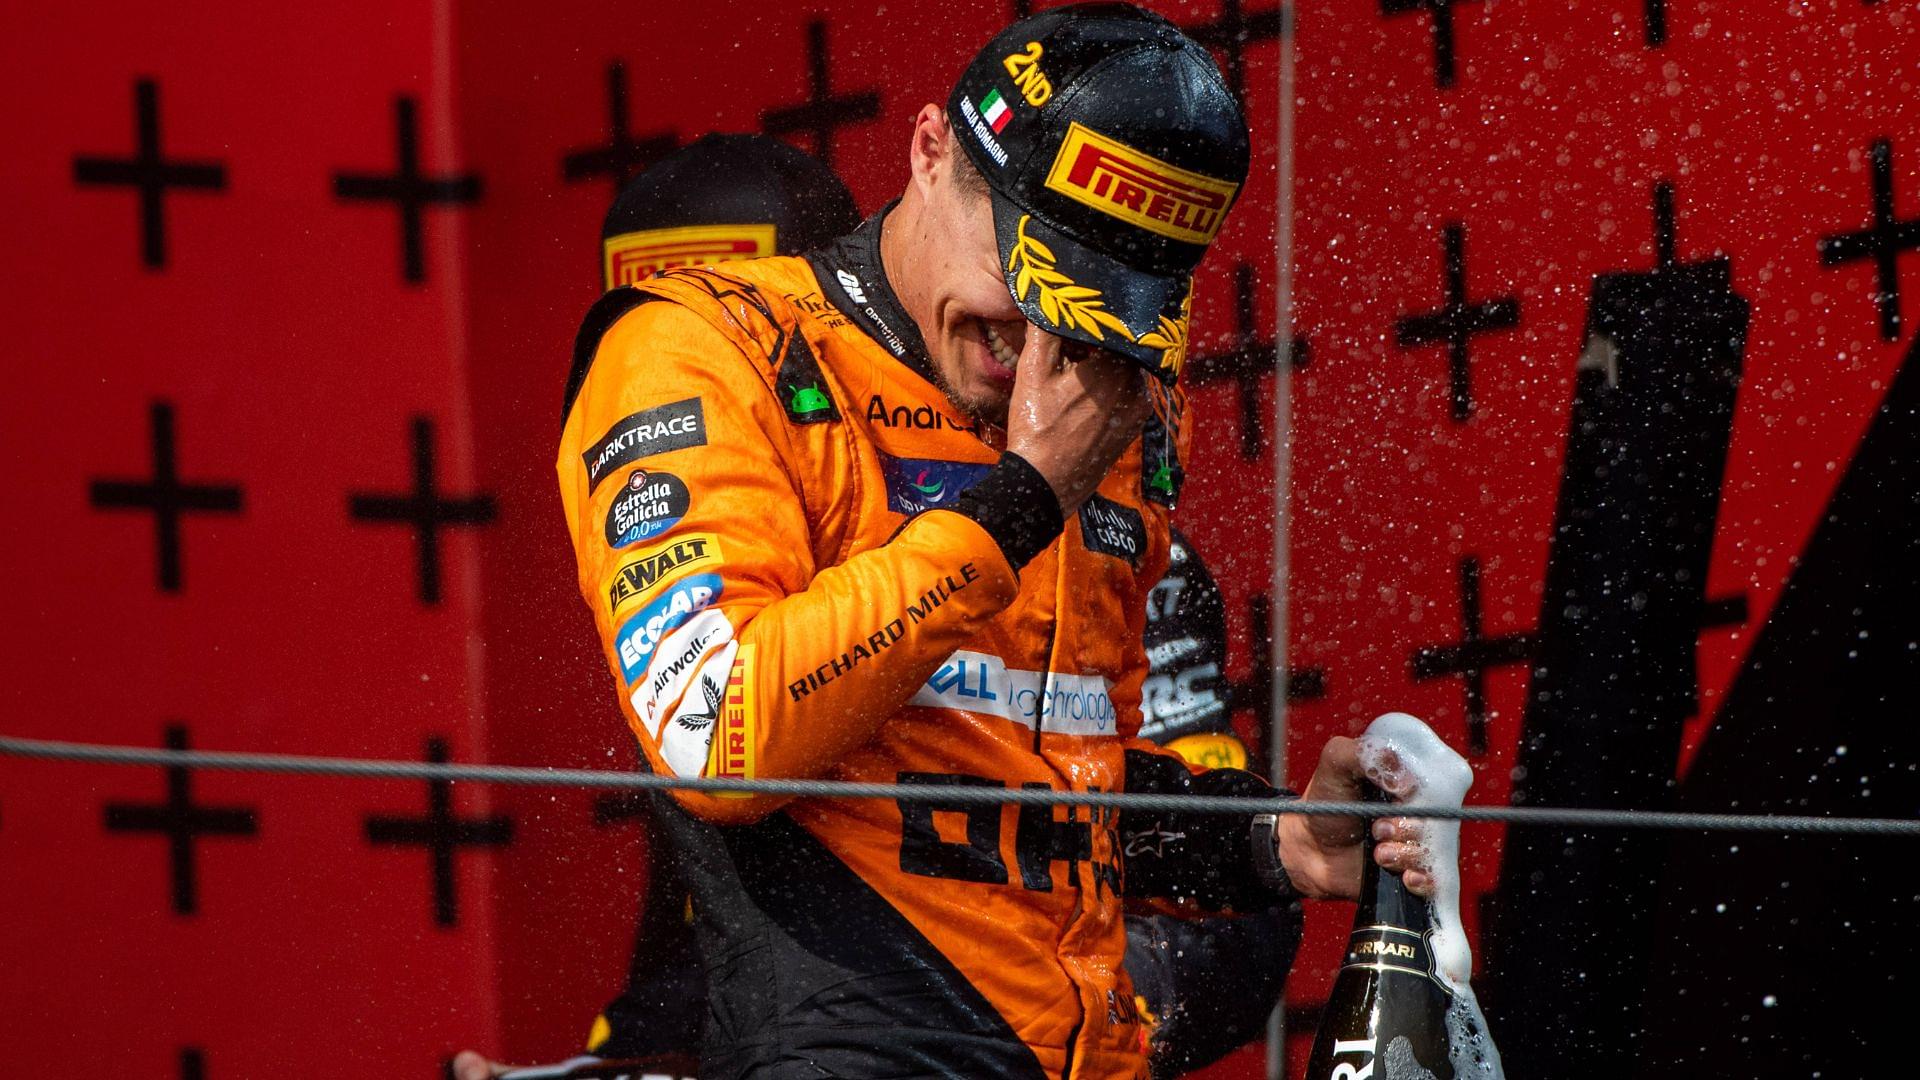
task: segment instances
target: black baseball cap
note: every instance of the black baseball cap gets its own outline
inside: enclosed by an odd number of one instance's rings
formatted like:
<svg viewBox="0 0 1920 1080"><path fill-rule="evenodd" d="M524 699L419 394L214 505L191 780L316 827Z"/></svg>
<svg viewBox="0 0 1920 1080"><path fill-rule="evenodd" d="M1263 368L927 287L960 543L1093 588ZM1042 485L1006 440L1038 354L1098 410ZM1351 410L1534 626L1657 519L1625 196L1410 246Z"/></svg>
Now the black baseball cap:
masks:
<svg viewBox="0 0 1920 1080"><path fill-rule="evenodd" d="M1093 3L1054 8L1020 21L998 34L971 62L952 92L947 110L961 145L990 188L997 242L1007 286L1026 317L1042 329L1129 356L1170 384L1177 379L1187 348L1192 273L1223 222L1247 176L1250 138L1242 112L1207 50L1162 17L1129 4Z"/></svg>
<svg viewBox="0 0 1920 1080"><path fill-rule="evenodd" d="M817 159L770 136L755 134L707 134L648 168L621 191L602 226L602 266L605 287L612 288L645 278L657 270L743 258L797 254L825 244L860 225L853 197L840 179Z"/></svg>

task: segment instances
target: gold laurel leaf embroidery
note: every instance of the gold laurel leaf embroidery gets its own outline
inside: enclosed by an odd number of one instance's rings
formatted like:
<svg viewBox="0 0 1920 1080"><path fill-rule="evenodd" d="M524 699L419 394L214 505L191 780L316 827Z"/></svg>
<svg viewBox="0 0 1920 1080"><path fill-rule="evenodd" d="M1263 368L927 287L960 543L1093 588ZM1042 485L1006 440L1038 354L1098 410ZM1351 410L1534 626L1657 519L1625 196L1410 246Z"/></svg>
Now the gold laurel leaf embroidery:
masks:
<svg viewBox="0 0 1920 1080"><path fill-rule="evenodd" d="M1139 345L1163 350L1159 367L1171 370L1177 378L1183 366L1189 347L1190 314L1192 295L1190 286L1178 320L1170 319L1164 315L1160 316L1158 328L1138 338Z"/></svg>
<svg viewBox="0 0 1920 1080"><path fill-rule="evenodd" d="M1039 240L1027 235L1026 228L1030 215L1023 215L1018 223L1016 243L1011 250L1006 268L1016 272L1015 298L1024 302L1029 292L1037 289L1039 306L1048 321L1064 328L1084 330L1100 342L1106 339L1103 330L1110 330L1133 342L1135 336L1120 318L1107 310L1101 290L1077 284L1054 265L1057 260L1050 248Z"/></svg>

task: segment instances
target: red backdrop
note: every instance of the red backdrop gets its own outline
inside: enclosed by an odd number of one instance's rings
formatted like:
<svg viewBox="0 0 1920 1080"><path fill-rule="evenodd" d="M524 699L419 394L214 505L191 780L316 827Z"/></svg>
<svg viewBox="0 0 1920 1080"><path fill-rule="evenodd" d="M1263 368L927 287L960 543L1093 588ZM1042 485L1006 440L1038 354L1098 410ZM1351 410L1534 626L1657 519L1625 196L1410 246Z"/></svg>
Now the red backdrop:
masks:
<svg viewBox="0 0 1920 1080"><path fill-rule="evenodd" d="M573 580L551 474L561 378L574 325L598 287L596 232L615 180L592 162L618 107L638 160L709 130L784 129L783 109L825 92L852 100L832 134L789 133L840 170L867 211L898 191L909 119L1013 11L1008 4L641 7L592 0L464 6L419 2L295 8L223 3L184 13L112 2L81 20L50 4L17 13L5 49L1 235L11 356L0 433L17 525L0 536L10 607L5 731L22 735L157 745L171 728L193 747L418 758L438 739L453 759L618 768L632 759ZM1883 323L1874 261L1822 265L1817 241L1871 223L1875 140L1886 139L1893 215L1920 214L1920 150L1911 103L1920 32L1905 5L1503 0L1397 14L1400 1L1312 0L1297 10L1296 317L1306 360L1293 379L1289 779L1302 784L1320 744L1392 707L1420 714L1457 747L1469 745L1464 676L1415 679L1413 655L1464 635L1461 560L1478 566L1480 635L1525 635L1535 625L1592 275L1654 261L1653 185L1672 183L1679 255L1726 254L1753 313L1707 591L1733 613L1702 632L1699 740L1913 336ZM184 792L213 836L169 842L164 771L0 762L0 1060L21 1074L113 1065L160 1075L242 1077L310 1061L340 1075L429 1076L461 1045L531 1060L569 1053L622 973L645 857L615 806L589 793L453 788L450 811L469 824L440 878L415 826L432 804L427 784L197 774ZM1236 371L1253 381L1256 415L1271 410L1279 32L1277 8L1198 0L1155 5L1208 39L1244 80L1257 165L1202 275L1195 306L1197 448L1179 519L1226 592L1243 729L1254 737L1261 629L1251 615L1270 574L1272 423L1249 435ZM1446 230L1457 225L1466 300L1515 312L1467 343L1470 410L1454 399L1445 344L1401 346L1395 325L1445 302ZM1505 801L1524 692L1524 662L1488 674L1476 801ZM1307 1010L1327 992L1351 908L1314 907L1288 999ZM1467 828L1468 923L1498 874L1499 829ZM413 242L390 180L411 152L423 198ZM184 492L172 556L154 479L166 458ZM165 185L143 211L139 165L145 106ZM428 467L441 519L429 531L402 521ZM1257 1048L1213 1075L1259 1075Z"/></svg>

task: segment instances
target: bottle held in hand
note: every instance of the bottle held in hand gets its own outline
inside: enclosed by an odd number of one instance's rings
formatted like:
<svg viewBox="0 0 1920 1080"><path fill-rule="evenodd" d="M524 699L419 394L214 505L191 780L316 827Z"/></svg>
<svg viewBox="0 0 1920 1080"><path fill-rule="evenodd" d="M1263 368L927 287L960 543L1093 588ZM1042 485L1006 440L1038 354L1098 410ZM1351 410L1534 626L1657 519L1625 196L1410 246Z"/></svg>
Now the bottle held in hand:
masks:
<svg viewBox="0 0 1920 1080"><path fill-rule="evenodd" d="M1400 874L1380 868L1374 861L1370 827L1364 851L1362 894L1343 963L1321 1019L1306 1073L1307 1080L1454 1080L1455 1072L1450 1058L1447 1016L1454 999L1438 973L1432 943L1433 915L1428 901L1407 891ZM1384 795L1369 785L1367 801L1387 802Z"/></svg>

